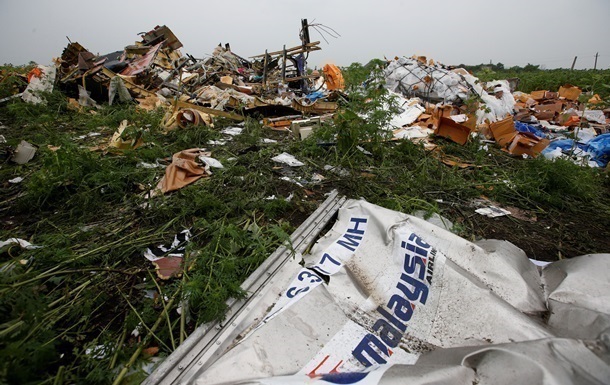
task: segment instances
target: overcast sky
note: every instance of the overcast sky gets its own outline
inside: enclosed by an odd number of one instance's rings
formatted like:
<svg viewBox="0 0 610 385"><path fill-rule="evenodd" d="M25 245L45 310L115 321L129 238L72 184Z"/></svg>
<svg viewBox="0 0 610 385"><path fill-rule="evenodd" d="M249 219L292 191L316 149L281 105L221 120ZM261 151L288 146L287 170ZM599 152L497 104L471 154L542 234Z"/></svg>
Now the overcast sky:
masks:
<svg viewBox="0 0 610 385"><path fill-rule="evenodd" d="M210 53L219 42L230 43L233 51L243 57L254 55L300 44L298 35L301 17L331 27L342 36L336 39L327 36L328 44L312 29L311 41L321 40L322 51L311 53L309 62L311 66L332 62L342 66L357 62L365 63L373 58L424 55L446 64L502 62L505 66L539 64L549 68L570 68L574 56L578 56L576 68L593 68L595 52L599 52L598 68L610 69L610 0L461 0L412 1L388 0L367 1L361 0L235 0L231 1L123 0L90 1L86 0L0 0L0 30L3 41L0 52L0 63L24 64L32 60L44 65L60 54L68 42L66 36L93 52L102 54L119 50L139 39L136 33L148 31L158 25L168 25L184 45L182 52L201 58Z"/></svg>

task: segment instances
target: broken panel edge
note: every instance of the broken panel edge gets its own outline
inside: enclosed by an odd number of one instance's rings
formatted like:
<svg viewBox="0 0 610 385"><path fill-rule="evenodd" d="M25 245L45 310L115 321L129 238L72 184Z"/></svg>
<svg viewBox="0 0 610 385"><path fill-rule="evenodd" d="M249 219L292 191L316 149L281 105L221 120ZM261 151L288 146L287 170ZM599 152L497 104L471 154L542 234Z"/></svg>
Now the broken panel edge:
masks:
<svg viewBox="0 0 610 385"><path fill-rule="evenodd" d="M233 298L227 301L228 309L226 318L220 322L212 322L198 326L189 337L171 354L158 367L142 384L146 385L161 384L174 384L179 383L195 364L203 365L203 356L207 353L213 353L214 343L220 339L222 335L230 334L237 326L236 320L243 312L248 312L250 304L257 298L259 293L273 278L282 268L289 259L293 257L295 253L303 253L314 243L320 233L335 215L347 198L338 195L337 190L333 190L328 197L291 235L292 250L284 245L279 247L242 283L241 288L247 292L247 297L238 300ZM208 354L208 360L212 354Z"/></svg>

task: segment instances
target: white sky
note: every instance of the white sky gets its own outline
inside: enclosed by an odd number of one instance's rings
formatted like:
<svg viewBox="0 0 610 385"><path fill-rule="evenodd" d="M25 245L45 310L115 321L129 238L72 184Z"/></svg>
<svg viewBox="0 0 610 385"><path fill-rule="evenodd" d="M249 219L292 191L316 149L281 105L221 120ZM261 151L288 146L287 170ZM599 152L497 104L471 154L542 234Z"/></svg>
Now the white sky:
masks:
<svg viewBox="0 0 610 385"><path fill-rule="evenodd" d="M342 35L337 39L327 37L329 45L314 31L310 33L312 41L321 40L322 50L310 54L309 66L332 62L344 66L356 61L364 64L373 58L424 55L446 64L502 62L505 66L539 64L549 68L570 68L574 55L578 56L576 68L593 68L595 52L599 52L598 68L610 69L610 0L438 0L434 1L390 0L365 1L361 0L235 0L231 1L113 0L90 1L86 0L0 0L0 30L3 42L0 51L0 63L25 64L31 60L45 65L60 54L67 44L66 35L92 52L103 54L119 50L139 39L136 33L149 31L157 25L168 25L185 46L181 51L199 57L209 54L218 43L230 43L233 51L243 57L281 49L284 43L288 48L300 44L298 36L301 17L331 27Z"/></svg>

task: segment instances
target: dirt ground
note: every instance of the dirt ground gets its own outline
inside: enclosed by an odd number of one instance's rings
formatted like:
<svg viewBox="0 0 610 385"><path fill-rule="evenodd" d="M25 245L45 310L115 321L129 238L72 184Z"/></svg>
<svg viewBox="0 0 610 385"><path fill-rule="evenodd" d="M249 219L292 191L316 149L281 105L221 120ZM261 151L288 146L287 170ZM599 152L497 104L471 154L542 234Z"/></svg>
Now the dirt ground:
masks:
<svg viewBox="0 0 610 385"><path fill-rule="evenodd" d="M525 220L509 216L490 218L474 213L467 218L456 211L452 212L455 216L452 220L472 225L472 233L477 238L507 240L524 250L529 258L545 261L554 261L565 258L570 258L586 254L607 252L610 248L610 229L607 223L591 220L597 216L584 210L577 215L569 215L556 211L543 215L538 215L535 219Z"/></svg>

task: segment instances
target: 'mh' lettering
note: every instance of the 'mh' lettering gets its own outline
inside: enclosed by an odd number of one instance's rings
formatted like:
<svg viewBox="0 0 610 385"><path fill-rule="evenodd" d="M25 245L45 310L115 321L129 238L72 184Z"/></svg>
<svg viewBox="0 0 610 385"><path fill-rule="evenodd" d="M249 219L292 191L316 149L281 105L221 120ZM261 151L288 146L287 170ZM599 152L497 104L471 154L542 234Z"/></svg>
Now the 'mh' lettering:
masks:
<svg viewBox="0 0 610 385"><path fill-rule="evenodd" d="M351 218L350 222L352 222L352 227L347 229L347 233L342 236L342 239L337 241L337 244L340 245L353 252L358 247L360 243L359 241L362 240L362 233L363 235L365 230L359 229L360 224L368 223L366 218ZM361 234L359 235L352 235L354 234Z"/></svg>

